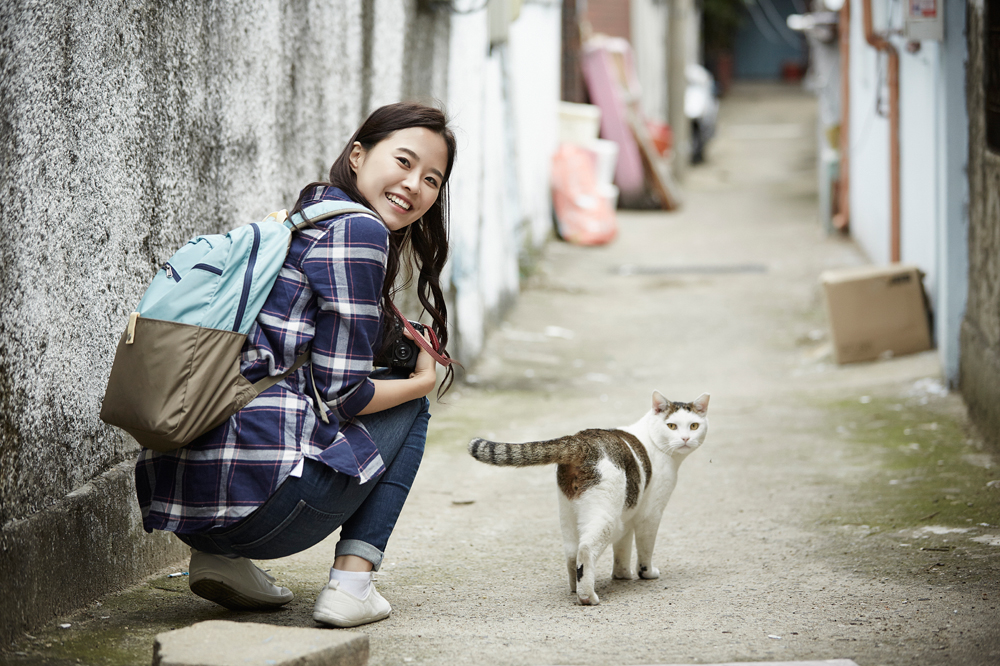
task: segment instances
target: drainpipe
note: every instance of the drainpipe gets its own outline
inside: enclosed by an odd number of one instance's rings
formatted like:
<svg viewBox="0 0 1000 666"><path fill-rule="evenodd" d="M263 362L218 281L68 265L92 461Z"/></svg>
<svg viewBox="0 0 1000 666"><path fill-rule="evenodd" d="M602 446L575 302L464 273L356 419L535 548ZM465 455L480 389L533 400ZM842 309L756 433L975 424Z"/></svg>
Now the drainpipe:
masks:
<svg viewBox="0 0 1000 666"><path fill-rule="evenodd" d="M871 46L887 54L888 63L890 157L890 166L891 230L890 234L891 254L891 262L896 263L900 261L900 166L899 135L899 59L897 50L885 37L873 31L871 0L862 0L863 12L863 23L866 40Z"/></svg>
<svg viewBox="0 0 1000 666"><path fill-rule="evenodd" d="M839 141L840 159L839 170L838 213L832 219L833 226L840 231L845 231L849 228L850 216L850 198L849 194L850 176L850 11L851 1L846 0L840 10L838 31L839 39L840 63L840 93L841 115Z"/></svg>

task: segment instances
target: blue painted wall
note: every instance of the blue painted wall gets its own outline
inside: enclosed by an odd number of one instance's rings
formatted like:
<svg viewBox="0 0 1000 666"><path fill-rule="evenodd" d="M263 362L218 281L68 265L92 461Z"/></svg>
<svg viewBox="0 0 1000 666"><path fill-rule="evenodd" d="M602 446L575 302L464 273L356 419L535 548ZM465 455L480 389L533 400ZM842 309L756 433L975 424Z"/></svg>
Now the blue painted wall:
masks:
<svg viewBox="0 0 1000 666"><path fill-rule="evenodd" d="M746 0L743 23L737 34L734 49L734 74L737 79L781 79L782 63L793 61L804 66L807 61L807 45L803 35L789 29L785 22L788 15L807 11L805 0Z"/></svg>

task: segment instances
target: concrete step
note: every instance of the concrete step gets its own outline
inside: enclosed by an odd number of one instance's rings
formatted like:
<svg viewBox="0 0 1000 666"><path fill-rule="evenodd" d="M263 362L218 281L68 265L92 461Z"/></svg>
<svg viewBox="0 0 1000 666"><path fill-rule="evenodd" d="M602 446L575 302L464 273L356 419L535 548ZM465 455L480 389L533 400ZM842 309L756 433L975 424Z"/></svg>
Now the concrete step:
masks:
<svg viewBox="0 0 1000 666"><path fill-rule="evenodd" d="M256 623L214 620L197 623L184 628L158 634L154 644L152 666L365 666L369 657L368 635L344 630L291 627Z"/></svg>

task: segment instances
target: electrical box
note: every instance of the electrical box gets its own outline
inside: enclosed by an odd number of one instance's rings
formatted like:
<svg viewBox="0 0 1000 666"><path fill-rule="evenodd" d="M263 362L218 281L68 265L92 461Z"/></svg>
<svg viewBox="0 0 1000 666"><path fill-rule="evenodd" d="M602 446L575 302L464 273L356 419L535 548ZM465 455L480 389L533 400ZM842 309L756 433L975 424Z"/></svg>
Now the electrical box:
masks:
<svg viewBox="0 0 1000 666"><path fill-rule="evenodd" d="M907 8L905 27L906 38L913 41L926 40L942 41L944 36L944 0L905 0Z"/></svg>

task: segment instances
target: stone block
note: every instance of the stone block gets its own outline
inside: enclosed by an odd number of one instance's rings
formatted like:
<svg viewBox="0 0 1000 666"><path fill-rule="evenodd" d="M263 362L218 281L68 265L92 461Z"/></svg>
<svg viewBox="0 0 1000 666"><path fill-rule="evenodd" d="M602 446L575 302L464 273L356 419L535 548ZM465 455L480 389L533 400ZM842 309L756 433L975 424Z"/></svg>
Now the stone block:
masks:
<svg viewBox="0 0 1000 666"><path fill-rule="evenodd" d="M364 666L368 662L369 644L367 635L350 631L278 626L266 624L212 620L157 635L154 647L152 666Z"/></svg>

